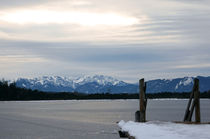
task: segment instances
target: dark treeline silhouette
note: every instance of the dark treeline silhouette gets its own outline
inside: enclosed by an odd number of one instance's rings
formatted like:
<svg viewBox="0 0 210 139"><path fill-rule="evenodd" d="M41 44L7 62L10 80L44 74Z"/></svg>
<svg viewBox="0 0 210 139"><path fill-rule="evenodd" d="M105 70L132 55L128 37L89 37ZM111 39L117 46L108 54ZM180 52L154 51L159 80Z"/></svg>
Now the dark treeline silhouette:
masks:
<svg viewBox="0 0 210 139"><path fill-rule="evenodd" d="M48 92L44 92L36 90L27 89L25 88L21 88L17 87L15 83L8 84L8 82L3 80L4 81L0 81L0 101L11 100L62 100L81 99L137 99L139 98L139 94L137 93L130 94L126 93L115 94L105 93L89 94L74 92L62 92L58 93ZM161 92L163 93L158 93L150 94L152 93L147 93L147 98L155 99L156 98L189 98L190 94L185 92L181 93ZM200 97L203 98L210 98L210 91L208 91L200 94Z"/></svg>

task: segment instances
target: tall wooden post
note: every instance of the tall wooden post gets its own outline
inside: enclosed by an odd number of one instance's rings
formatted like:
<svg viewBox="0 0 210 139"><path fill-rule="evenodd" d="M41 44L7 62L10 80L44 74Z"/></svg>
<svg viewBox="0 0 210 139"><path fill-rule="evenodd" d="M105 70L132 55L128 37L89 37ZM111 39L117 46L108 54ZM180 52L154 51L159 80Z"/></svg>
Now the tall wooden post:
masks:
<svg viewBox="0 0 210 139"><path fill-rule="evenodd" d="M145 91L146 88L145 87L144 79L142 79L139 81L139 85L140 95L139 93L140 101L140 120L138 121L142 122L146 122L146 113L145 115L146 110Z"/></svg>
<svg viewBox="0 0 210 139"><path fill-rule="evenodd" d="M200 123L200 98L199 85L199 81L196 77L194 80L194 84L192 92L190 96L190 100L189 100L187 108L185 113L184 120L184 121L191 122L192 117L194 109L195 109L195 121L196 123ZM193 99L193 103L192 100L192 98ZM194 97L194 100L193 98Z"/></svg>
<svg viewBox="0 0 210 139"><path fill-rule="evenodd" d="M194 79L195 88L194 93L195 107L195 122L200 123L200 99L199 96L200 98L199 85L199 80L198 79Z"/></svg>

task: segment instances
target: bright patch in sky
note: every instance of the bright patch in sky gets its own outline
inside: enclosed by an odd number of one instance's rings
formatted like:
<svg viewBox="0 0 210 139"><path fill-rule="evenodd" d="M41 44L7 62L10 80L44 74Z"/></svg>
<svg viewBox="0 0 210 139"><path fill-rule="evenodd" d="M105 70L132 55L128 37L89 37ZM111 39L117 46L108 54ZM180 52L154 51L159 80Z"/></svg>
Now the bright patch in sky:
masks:
<svg viewBox="0 0 210 139"><path fill-rule="evenodd" d="M113 25L124 26L136 24L138 23L138 19L133 17L123 16L118 14L112 13L99 13L79 12L59 12L55 11L39 10L20 10L22 11L17 11L10 13L3 13L0 19L1 20L8 22L21 24L25 24L32 23L39 24L56 23L61 24L66 23L77 24L85 26L105 25Z"/></svg>

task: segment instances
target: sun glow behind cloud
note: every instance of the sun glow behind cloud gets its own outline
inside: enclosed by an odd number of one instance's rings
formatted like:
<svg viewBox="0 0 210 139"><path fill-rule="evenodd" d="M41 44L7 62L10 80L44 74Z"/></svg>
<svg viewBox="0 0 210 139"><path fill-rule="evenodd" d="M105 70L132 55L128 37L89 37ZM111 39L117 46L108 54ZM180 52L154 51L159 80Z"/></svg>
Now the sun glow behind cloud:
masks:
<svg viewBox="0 0 210 139"><path fill-rule="evenodd" d="M71 11L65 12L52 11L44 10L19 10L21 11L16 11L8 13L7 12L1 13L1 15L0 20L1 20L12 23L23 24L28 24L32 23L39 24L45 24L52 23L63 24L67 23L74 24L78 24L84 26L92 26L101 25L116 26L114 25L121 26L126 26L136 24L139 22L137 18L126 16L121 15L114 13L100 13L80 12L69 12Z"/></svg>

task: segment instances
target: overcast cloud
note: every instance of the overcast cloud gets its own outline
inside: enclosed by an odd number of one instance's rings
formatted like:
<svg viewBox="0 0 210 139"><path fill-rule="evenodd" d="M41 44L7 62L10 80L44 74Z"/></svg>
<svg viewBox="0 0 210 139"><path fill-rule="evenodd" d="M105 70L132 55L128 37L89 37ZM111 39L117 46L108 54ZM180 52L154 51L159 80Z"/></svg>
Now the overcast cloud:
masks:
<svg viewBox="0 0 210 139"><path fill-rule="evenodd" d="M200 75L209 76L210 74L210 10L209 6L210 2L206 0L195 0L191 1L187 0L147 0L141 1L135 0L131 1L127 0L108 0L104 1L92 0L86 0L82 1L74 0L37 0L35 1L21 0L8 1L0 0L0 60L1 78L12 79L20 77L35 77L45 75L75 76L100 74L112 76L125 81L134 82L143 77L147 80L158 78L169 78Z"/></svg>

